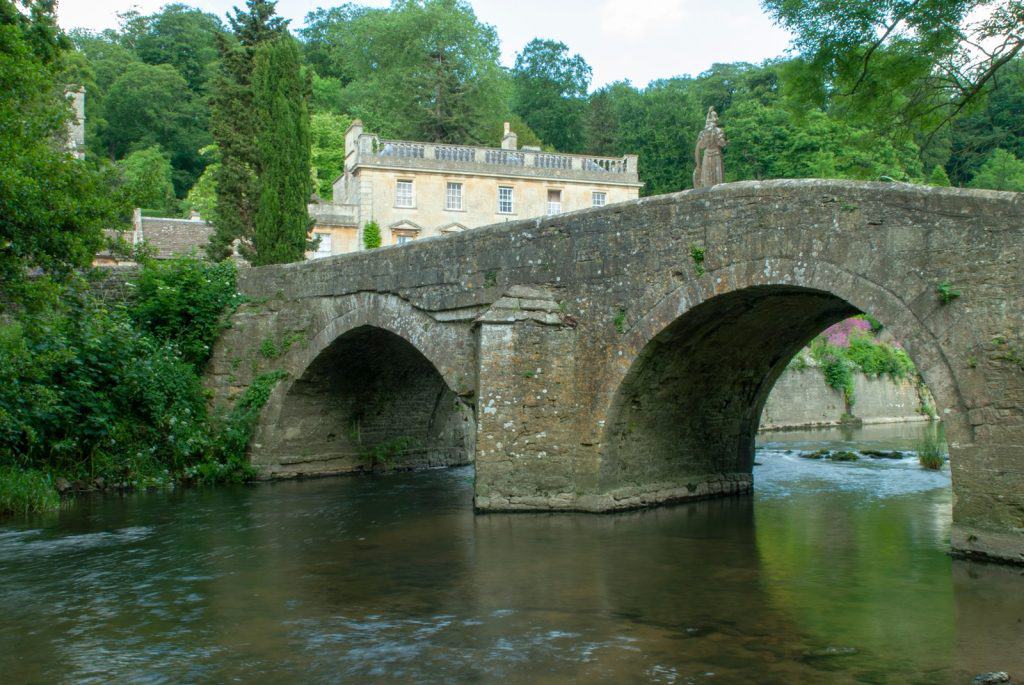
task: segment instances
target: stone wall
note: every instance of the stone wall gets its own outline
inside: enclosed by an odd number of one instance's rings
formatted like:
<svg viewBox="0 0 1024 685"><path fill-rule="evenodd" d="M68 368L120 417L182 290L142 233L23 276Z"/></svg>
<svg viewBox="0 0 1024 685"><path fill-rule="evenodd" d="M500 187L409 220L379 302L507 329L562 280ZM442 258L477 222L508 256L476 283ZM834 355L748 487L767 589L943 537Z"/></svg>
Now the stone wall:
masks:
<svg viewBox="0 0 1024 685"><path fill-rule="evenodd" d="M775 384L763 411L760 423L760 430L836 425L842 422L847 412L846 403L842 392L827 385L820 368L810 367L803 369L787 369ZM923 409L926 399L921 397L917 382L907 379L898 380L887 377L870 377L857 372L854 376L855 400L851 416L865 423L880 423L929 420Z"/></svg>
<svg viewBox="0 0 1024 685"><path fill-rule="evenodd" d="M96 296L109 302L125 302L134 296L134 284L141 272L141 267L133 264L113 266L100 267L95 270L96 276L94 280L90 281L90 289Z"/></svg>

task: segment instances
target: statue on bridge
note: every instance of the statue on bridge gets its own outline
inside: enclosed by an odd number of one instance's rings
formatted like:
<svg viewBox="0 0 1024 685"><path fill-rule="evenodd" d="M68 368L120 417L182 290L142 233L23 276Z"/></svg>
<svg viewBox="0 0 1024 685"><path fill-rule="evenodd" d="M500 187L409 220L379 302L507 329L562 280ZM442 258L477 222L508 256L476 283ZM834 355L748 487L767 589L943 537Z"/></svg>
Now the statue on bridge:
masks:
<svg viewBox="0 0 1024 685"><path fill-rule="evenodd" d="M707 115L705 128L701 132L698 137L695 149L695 168L693 174L693 188L699 188L710 187L723 182L724 174L722 149L728 144L723 131L718 125L718 116L714 108L710 107Z"/></svg>

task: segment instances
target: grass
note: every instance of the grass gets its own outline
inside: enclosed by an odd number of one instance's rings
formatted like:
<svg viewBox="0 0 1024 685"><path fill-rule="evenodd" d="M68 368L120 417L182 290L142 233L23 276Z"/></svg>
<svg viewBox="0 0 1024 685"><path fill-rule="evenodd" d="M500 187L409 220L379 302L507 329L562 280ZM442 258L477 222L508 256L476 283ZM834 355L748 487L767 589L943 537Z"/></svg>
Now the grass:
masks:
<svg viewBox="0 0 1024 685"><path fill-rule="evenodd" d="M946 460L943 447L943 443L938 430L928 430L918 441L916 445L916 450L921 466L927 469L934 470L940 470Z"/></svg>
<svg viewBox="0 0 1024 685"><path fill-rule="evenodd" d="M60 497L53 483L48 475L38 470L5 466L0 468L0 514L23 514L54 511L60 507Z"/></svg>

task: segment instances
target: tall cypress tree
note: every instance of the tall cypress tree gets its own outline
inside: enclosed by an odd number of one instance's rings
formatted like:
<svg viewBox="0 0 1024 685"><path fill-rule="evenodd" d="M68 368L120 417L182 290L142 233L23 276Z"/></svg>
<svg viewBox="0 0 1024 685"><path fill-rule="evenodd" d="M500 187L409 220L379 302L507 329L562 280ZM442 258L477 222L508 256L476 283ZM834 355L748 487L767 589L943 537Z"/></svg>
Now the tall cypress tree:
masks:
<svg viewBox="0 0 1024 685"><path fill-rule="evenodd" d="M309 225L307 205L311 190L310 157L310 135L308 105L309 84L301 72L301 54L296 41L288 35L260 45L256 52L253 85L257 129L256 139L261 168L258 182L259 194L255 217L254 249L253 263L258 265L291 262L303 259Z"/></svg>
<svg viewBox="0 0 1024 685"><path fill-rule="evenodd" d="M252 259L256 211L259 191L258 180L262 168L256 138L257 125L252 84L255 54L261 44L287 34L287 21L275 15L276 2L269 0L247 0L245 11L237 9L227 18L232 34L218 36L219 67L211 97L211 131L219 150L221 165L216 174L216 225L209 250L213 258L223 258L229 254L230 246L235 239L241 239L240 249L244 257Z"/></svg>

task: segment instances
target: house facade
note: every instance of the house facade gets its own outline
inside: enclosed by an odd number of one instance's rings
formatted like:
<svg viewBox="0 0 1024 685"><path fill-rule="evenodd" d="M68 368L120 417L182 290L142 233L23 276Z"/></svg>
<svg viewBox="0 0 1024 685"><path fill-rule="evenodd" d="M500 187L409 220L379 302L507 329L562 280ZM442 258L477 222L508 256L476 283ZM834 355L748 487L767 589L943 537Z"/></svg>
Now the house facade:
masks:
<svg viewBox="0 0 1024 685"><path fill-rule="evenodd" d="M345 171L334 183L334 202L310 205L314 236L320 239L320 249L309 256L325 256L363 249L363 230L371 220L379 226L383 245L400 244L421 238L463 231L504 221L542 216L636 199L643 184L638 179L636 154L615 158L545 152L534 147L518 148L516 134L506 125L501 148L386 140L364 131L362 123L356 119L346 132Z"/></svg>

